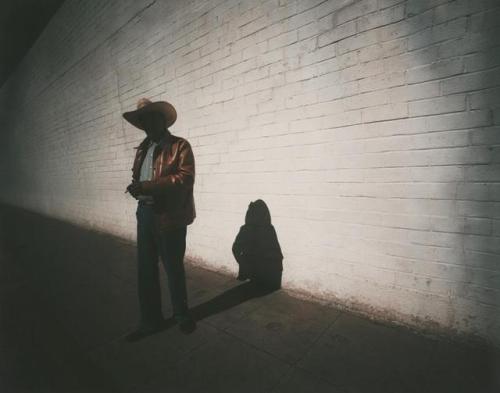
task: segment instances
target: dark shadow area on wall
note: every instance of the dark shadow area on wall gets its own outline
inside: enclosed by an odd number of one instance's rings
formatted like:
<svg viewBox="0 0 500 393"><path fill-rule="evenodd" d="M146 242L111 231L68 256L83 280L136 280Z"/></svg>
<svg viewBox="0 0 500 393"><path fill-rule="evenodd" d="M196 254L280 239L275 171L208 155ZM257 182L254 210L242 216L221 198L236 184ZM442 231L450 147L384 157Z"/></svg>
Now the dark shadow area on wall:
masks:
<svg viewBox="0 0 500 393"><path fill-rule="evenodd" d="M470 13L466 15L466 32L464 37L455 43L463 62L463 73L442 83L442 95L466 94L466 115L464 124L459 128L469 127L469 149L463 169L463 182L457 184L457 192L456 197L457 215L463 235L462 243L464 271L456 291L456 295L466 300L466 306L476 315L478 314L490 340L495 339L498 346L500 342L500 198L500 78L500 46L498 40L500 29L498 22L500 15L500 3L496 3L496 8L488 8L494 3L486 1L469 2ZM443 45L443 52L451 50Z"/></svg>
<svg viewBox="0 0 500 393"><path fill-rule="evenodd" d="M7 199L6 195L8 191L17 189L21 181L18 170L15 177L10 168L14 167L19 168L20 166L16 165L15 144L14 144L16 136L15 133L18 126L15 124L16 116L21 116L22 112L19 108L19 95L22 93L17 90L19 85L18 80L10 80L0 88L0 126L2 131L0 134L0 172L4 184L0 193L0 200Z"/></svg>
<svg viewBox="0 0 500 393"><path fill-rule="evenodd" d="M464 248L467 268L472 271L465 275L465 283L464 294L470 298L477 299L482 308L482 313L489 322L487 329L489 337L496 337L496 344L500 346L500 192L500 44L498 38L500 34L500 3L492 10L487 10L469 17L468 26L471 34L469 52L464 59L464 70L471 75L462 81L465 85L471 81L480 81L473 84L474 90L467 95L468 109L471 113L485 113L488 119L485 126L470 130L470 138L472 163L464 168L464 183L470 185L462 192L462 198L467 199L473 189L473 201L469 204L465 203L459 211L465 218L464 229L466 236L464 240ZM497 364L497 381L500 381L500 363ZM472 279L480 285L466 286Z"/></svg>
<svg viewBox="0 0 500 393"><path fill-rule="evenodd" d="M0 13L0 50L2 54L0 64L0 88L18 65L27 51L28 51L39 36L51 18L63 3L63 0L24 0L20 1L12 0L4 0L2 3L2 10Z"/></svg>
<svg viewBox="0 0 500 393"><path fill-rule="evenodd" d="M500 114L500 46L498 42L500 5L487 0L471 1L453 1L436 4L414 0L407 0L405 7L405 17L416 28L409 42L408 53L421 55L406 67L408 73L413 72L413 81L405 80L408 86L416 86L420 83L439 82L440 92L437 98L448 104L459 98L464 100L464 107L456 111L437 108L423 115L426 123L421 131L435 135L457 134L447 145L433 147L445 151L447 158L434 164L437 172L440 168L456 167L462 175L454 179L443 177L438 180L442 186L439 199L447 199L451 208L447 208L432 218L431 230L436 232L436 239L431 240L431 245L439 244L441 237L451 244L436 246L437 261L442 268L443 274L438 279L453 282L453 287L442 299L448 303L447 322L450 326L458 326L474 335L480 335L491 343L495 340L498 346L500 326L500 270L498 262L500 258ZM450 186L454 189L454 195L448 198ZM463 142L459 139L465 134L467 140Z"/></svg>
<svg viewBox="0 0 500 393"><path fill-rule="evenodd" d="M239 266L238 280L242 281L249 279L266 287L277 289L281 288L281 283L283 267L282 261L283 257L275 229L271 222L271 214L266 204L263 200L259 199L250 203L247 210L245 218L245 224L241 226L232 246L232 252Z"/></svg>

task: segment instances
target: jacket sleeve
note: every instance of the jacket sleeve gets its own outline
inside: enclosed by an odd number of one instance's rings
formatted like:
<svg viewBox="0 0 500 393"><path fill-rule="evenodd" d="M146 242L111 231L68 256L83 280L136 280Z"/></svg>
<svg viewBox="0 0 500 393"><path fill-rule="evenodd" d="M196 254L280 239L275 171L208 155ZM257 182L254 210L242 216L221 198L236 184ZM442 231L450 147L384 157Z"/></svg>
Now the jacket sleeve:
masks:
<svg viewBox="0 0 500 393"><path fill-rule="evenodd" d="M142 190L144 195L162 194L178 188L190 188L194 185L195 171L195 163L192 149L188 141L182 141L179 147L179 153L178 169L176 173L166 175L150 181L142 181Z"/></svg>

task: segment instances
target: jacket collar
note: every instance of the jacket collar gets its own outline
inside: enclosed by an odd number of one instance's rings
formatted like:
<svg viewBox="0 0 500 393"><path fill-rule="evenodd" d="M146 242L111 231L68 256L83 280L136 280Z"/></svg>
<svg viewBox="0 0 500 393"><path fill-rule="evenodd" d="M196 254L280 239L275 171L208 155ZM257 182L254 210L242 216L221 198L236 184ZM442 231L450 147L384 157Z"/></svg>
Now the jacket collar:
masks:
<svg viewBox="0 0 500 393"><path fill-rule="evenodd" d="M158 145L162 148L167 145L171 143L173 139L173 137L169 130L167 128L164 135L159 142Z"/></svg>

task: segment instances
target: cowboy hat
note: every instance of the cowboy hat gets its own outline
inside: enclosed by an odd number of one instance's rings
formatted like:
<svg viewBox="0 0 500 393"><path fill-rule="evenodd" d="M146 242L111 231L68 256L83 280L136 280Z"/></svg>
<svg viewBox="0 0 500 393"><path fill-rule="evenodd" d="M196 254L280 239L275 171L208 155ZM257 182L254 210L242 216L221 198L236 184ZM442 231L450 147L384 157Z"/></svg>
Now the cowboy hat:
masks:
<svg viewBox="0 0 500 393"><path fill-rule="evenodd" d="M175 108L169 103L165 101L160 101L152 102L146 98L141 98L137 103L137 109L133 111L130 111L123 113L123 117L130 123L136 127L140 129L145 130L141 122L140 117L143 113L158 112L164 115L165 121L165 127L169 127L176 121L177 115Z"/></svg>

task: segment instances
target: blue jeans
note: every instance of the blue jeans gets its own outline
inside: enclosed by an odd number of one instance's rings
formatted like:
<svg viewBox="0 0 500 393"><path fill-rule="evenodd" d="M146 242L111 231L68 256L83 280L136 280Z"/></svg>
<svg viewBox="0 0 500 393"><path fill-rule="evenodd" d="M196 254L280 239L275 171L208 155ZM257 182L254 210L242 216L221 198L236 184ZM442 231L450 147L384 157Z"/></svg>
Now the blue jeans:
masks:
<svg viewBox="0 0 500 393"><path fill-rule="evenodd" d="M158 260L160 255L168 280L168 284L174 318L181 318L186 315L188 309L186 283L184 265L184 258L186 243L187 226L170 230L160 230L155 226L153 206L139 202L136 213L137 221L137 258L138 274L137 278L139 303L141 314L141 324L147 326L154 325L163 319L161 307L161 295L159 279Z"/></svg>

